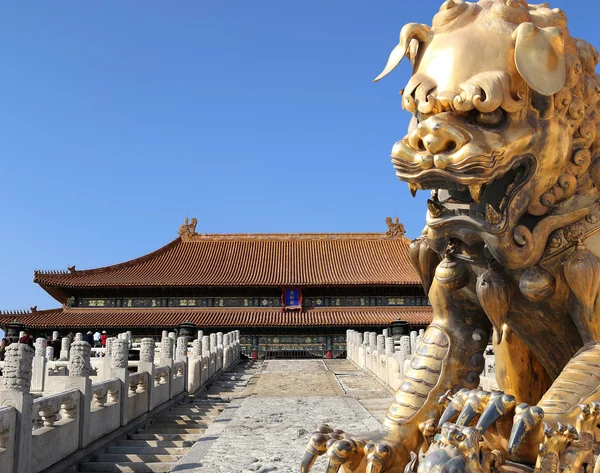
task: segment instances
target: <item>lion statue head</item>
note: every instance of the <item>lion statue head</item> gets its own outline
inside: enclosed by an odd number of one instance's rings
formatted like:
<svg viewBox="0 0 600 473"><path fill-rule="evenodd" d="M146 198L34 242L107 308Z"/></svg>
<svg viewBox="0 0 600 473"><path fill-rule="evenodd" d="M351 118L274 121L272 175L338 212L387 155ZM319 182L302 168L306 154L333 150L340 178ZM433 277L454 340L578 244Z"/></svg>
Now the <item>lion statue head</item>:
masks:
<svg viewBox="0 0 600 473"><path fill-rule="evenodd" d="M594 70L600 56L589 43L570 37L565 14L544 4L529 5L526 0L481 0L477 3L449 0L442 5L431 26L411 22L401 30L399 43L392 52L385 68L376 81L391 72L405 55L413 63L413 73L402 93L402 107L413 114L407 135L393 146L392 159L398 178L407 182L413 195L419 190L431 190L425 231L430 245L438 253L443 253L451 239L459 239L469 245L485 245L495 259L507 268L526 268L539 261L551 232L584 218L597 199L600 184L600 133L596 132L600 119L600 81Z"/></svg>

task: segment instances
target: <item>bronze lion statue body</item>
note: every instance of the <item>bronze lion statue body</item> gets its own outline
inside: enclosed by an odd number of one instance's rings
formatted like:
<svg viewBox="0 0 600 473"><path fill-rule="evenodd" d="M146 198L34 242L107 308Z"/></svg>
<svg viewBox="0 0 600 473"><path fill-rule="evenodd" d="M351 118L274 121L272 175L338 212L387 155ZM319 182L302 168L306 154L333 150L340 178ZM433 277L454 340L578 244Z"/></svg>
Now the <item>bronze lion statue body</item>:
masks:
<svg viewBox="0 0 600 473"><path fill-rule="evenodd" d="M392 71L406 55L413 65L413 74L402 93L403 108L413 114L407 135L395 144L391 156L398 177L408 183L411 193L430 191L425 231L411 246L411 257L435 312L379 432L353 435L324 426L312 436L300 469L306 473L320 454L327 454L326 472L357 472L530 471L593 471L600 413L600 303L596 302L600 280L600 129L600 82L595 72L599 54L589 43L570 37L565 13L546 4L529 5L526 0L481 0L476 3L446 0L430 26L412 23L401 29L400 40L378 80ZM496 356L496 374L500 392L485 392L478 389L484 362L482 354L492 335Z"/></svg>

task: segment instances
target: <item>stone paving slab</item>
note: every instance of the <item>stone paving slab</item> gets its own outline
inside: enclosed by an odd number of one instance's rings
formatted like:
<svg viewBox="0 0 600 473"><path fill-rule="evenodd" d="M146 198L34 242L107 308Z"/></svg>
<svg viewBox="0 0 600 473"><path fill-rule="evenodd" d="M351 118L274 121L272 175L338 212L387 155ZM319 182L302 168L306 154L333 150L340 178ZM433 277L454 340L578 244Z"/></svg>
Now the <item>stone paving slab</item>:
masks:
<svg viewBox="0 0 600 473"><path fill-rule="evenodd" d="M253 396L235 406L233 417L227 420L219 418L206 433L207 440L213 440L207 449L203 447L203 439L191 448L190 452L173 471L180 473L265 473L269 472L286 473L297 473L302 456L311 433L319 424L328 423L335 427L342 427L351 432L361 432L378 429L380 425L355 399L342 397L275 397ZM315 464L314 471L324 470L325 458L321 457ZM224 425L218 433L219 424Z"/></svg>
<svg viewBox="0 0 600 473"><path fill-rule="evenodd" d="M317 426L324 423L354 433L377 430L381 425L361 404L356 398L346 393L338 381L337 373L356 372L356 368L345 360L333 360L325 363L321 360L273 360L264 363L260 372L256 373L241 397L232 401L172 472L181 473L297 473L306 446L310 436ZM377 396L387 397L391 395L363 373L349 391L368 390L373 398ZM315 462L314 471L323 471L325 464L325 456Z"/></svg>

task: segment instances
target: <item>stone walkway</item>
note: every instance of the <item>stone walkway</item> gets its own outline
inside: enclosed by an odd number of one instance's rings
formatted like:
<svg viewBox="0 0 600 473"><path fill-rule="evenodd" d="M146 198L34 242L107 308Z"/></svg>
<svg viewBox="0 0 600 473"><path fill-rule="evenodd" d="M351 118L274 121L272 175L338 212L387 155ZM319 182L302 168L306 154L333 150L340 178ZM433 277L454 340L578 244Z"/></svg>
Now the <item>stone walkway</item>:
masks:
<svg viewBox="0 0 600 473"><path fill-rule="evenodd" d="M299 464L310 435L317 426L323 423L352 432L358 432L377 429L381 425L368 411L370 403L377 407L372 410L377 417L382 416L379 404L391 402L391 393L372 378L345 360L273 360L264 362L261 369L255 374L244 390L231 397L232 401L173 471L189 473L295 473L299 471ZM325 459L320 458L313 467L314 471L323 471Z"/></svg>

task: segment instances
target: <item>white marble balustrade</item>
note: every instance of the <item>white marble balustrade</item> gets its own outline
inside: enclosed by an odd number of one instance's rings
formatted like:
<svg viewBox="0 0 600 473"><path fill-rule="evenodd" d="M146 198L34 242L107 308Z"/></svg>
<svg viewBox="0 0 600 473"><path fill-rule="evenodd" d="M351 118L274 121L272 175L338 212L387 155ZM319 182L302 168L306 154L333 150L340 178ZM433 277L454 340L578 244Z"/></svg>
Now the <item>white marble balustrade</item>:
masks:
<svg viewBox="0 0 600 473"><path fill-rule="evenodd" d="M15 343L7 348L5 361L0 363L0 407L0 428L0 473L39 473L143 415L179 399L187 393L193 394L237 362L240 356L240 331L214 334L205 337L201 330L196 340L189 344L182 336L174 342L174 334L169 334L158 346L153 339L147 338L134 345L129 334L110 339L100 358L91 358L92 350L89 344L76 338L73 343L63 342L61 355L65 360L51 361L46 358L48 351L43 343L36 344L35 351L27 345ZM140 361L128 361L130 348L137 344L140 351Z"/></svg>

